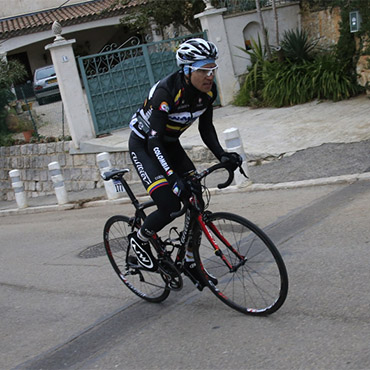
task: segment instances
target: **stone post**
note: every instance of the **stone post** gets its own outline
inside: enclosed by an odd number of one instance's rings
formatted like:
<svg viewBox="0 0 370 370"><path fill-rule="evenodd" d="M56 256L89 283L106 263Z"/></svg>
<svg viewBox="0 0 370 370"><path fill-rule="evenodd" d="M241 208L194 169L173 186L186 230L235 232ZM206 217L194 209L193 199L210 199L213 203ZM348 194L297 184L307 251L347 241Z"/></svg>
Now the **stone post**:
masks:
<svg viewBox="0 0 370 370"><path fill-rule="evenodd" d="M10 171L9 174L15 194L15 199L19 209L27 208L28 206L27 199L23 183L20 178L20 171L16 169Z"/></svg>
<svg viewBox="0 0 370 370"><path fill-rule="evenodd" d="M207 31L208 39L216 45L219 51L219 59L216 61L219 67L216 74L218 90L220 97L221 103L223 106L231 103L235 95L238 91L240 87L239 83L234 73L234 67L232 62L231 53L223 18L222 13L226 11L226 8L217 9L212 7L208 1L207 3L207 7L204 12L195 15L195 19L199 17L203 31Z"/></svg>
<svg viewBox="0 0 370 370"><path fill-rule="evenodd" d="M225 144L228 152L235 152L239 154L243 160L242 167L245 173L248 178L246 178L241 174L239 170L236 170L234 174L234 181L236 185L244 185L250 183L248 167L247 162L246 155L244 151L243 144L238 128L230 128L223 131L225 138Z"/></svg>
<svg viewBox="0 0 370 370"><path fill-rule="evenodd" d="M103 152L96 155L96 157L97 163L101 174L102 174L111 170L112 169L112 165L110 159L110 154L107 152ZM104 185L108 199L111 200L119 198L119 193L118 193L113 180L108 180L110 181L104 181Z"/></svg>
<svg viewBox="0 0 370 370"><path fill-rule="evenodd" d="M59 163L55 161L48 164L49 171L57 199L59 205L62 205L68 203L68 197L65 185L64 180Z"/></svg>
<svg viewBox="0 0 370 370"><path fill-rule="evenodd" d="M79 76L72 45L77 40L66 40L60 35L61 31L60 25L55 21L53 25L53 30L56 35L54 42L45 46L45 49L50 51L57 78L61 96L63 101L64 109L73 143L77 150L80 146L81 141L95 138L95 134L89 113L88 113Z"/></svg>

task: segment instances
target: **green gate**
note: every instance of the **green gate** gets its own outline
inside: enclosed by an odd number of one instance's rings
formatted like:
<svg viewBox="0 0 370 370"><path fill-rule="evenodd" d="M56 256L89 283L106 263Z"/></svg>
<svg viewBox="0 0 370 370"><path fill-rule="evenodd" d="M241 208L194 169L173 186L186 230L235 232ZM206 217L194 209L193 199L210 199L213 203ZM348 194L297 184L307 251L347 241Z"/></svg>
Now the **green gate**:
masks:
<svg viewBox="0 0 370 370"><path fill-rule="evenodd" d="M107 133L128 126L131 118L134 113L142 104L150 89L157 81L178 69L176 64L175 53L176 47L185 40L192 37L206 37L205 33L200 33L158 42L145 44L118 50L82 57L78 59L84 85L95 129L96 135Z"/></svg>

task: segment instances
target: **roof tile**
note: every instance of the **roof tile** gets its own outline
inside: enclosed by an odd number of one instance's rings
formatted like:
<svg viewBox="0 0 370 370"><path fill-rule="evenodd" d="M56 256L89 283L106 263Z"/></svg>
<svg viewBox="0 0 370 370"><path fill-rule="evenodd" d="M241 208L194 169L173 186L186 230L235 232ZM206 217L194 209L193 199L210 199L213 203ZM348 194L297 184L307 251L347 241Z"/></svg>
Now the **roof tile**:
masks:
<svg viewBox="0 0 370 370"><path fill-rule="evenodd" d="M9 18L0 19L0 39L5 39L20 35L38 32L45 29L46 26L51 26L56 19L62 26L72 24L76 24L88 22L97 19L108 18L117 15L123 14L130 8L146 3L149 0L131 0L125 3L116 4L112 7L115 0L94 0L94 1L57 8Z"/></svg>

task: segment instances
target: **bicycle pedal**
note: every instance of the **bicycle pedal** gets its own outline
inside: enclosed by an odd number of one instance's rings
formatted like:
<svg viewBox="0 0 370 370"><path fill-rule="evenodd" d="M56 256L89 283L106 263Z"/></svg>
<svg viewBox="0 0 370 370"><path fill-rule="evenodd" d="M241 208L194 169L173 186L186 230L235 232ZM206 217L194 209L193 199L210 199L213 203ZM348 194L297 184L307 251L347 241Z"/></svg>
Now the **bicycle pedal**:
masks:
<svg viewBox="0 0 370 370"><path fill-rule="evenodd" d="M189 278L199 291L202 291L204 289L205 285L196 279L190 272L185 269L183 269L184 274Z"/></svg>

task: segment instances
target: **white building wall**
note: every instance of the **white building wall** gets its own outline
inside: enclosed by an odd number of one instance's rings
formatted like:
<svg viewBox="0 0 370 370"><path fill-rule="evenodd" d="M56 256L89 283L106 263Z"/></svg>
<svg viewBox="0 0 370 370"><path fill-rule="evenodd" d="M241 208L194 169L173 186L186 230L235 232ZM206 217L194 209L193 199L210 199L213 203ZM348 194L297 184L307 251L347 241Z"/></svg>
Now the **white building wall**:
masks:
<svg viewBox="0 0 370 370"><path fill-rule="evenodd" d="M19 15L31 13L44 10L56 8L65 3L65 0L4 0L0 0L0 18L5 18L14 16ZM85 2L92 1L94 0L87 0L83 1L79 0L70 0L67 5L71 5L80 3Z"/></svg>
<svg viewBox="0 0 370 370"><path fill-rule="evenodd" d="M246 12L246 13L224 16L224 22L228 39L229 47L234 68L234 72L237 77L245 73L249 60L247 54L237 48L239 47L244 48L245 46L243 31L252 21L260 24L260 20L256 11ZM291 29L300 28L300 11L299 4L294 5L278 6L278 12L279 30L280 40L286 30ZM267 28L269 37L269 43L274 46L275 42L275 22L272 9L265 9L262 11L265 27ZM261 42L263 42L262 35L261 36Z"/></svg>

